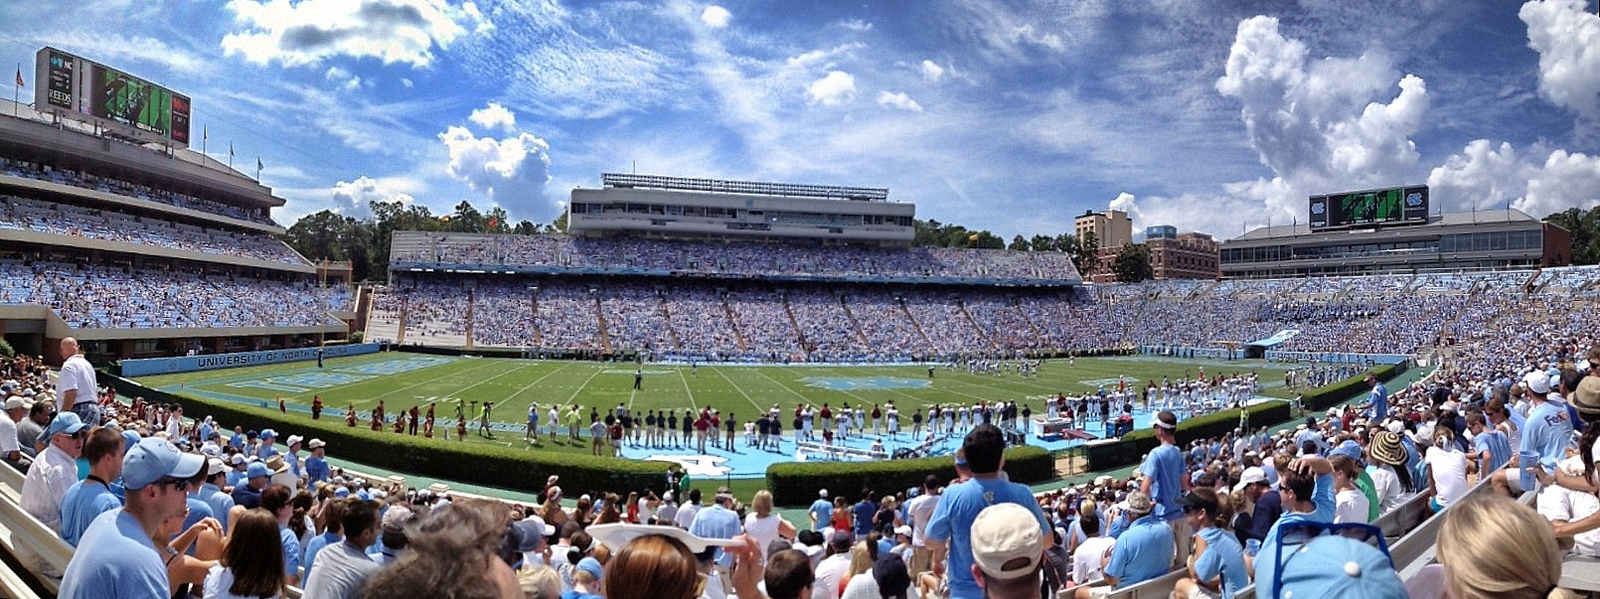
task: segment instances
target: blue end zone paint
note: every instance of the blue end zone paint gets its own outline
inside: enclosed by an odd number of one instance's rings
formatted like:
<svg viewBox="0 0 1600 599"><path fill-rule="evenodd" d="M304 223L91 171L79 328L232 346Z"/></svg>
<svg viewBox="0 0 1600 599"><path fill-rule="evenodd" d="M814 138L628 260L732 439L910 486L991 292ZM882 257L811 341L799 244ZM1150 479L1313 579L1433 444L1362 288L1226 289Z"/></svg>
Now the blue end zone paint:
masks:
<svg viewBox="0 0 1600 599"><path fill-rule="evenodd" d="M921 379L890 377L806 377L798 380L810 387L821 389L839 391L908 389L921 389L932 385L930 380Z"/></svg>

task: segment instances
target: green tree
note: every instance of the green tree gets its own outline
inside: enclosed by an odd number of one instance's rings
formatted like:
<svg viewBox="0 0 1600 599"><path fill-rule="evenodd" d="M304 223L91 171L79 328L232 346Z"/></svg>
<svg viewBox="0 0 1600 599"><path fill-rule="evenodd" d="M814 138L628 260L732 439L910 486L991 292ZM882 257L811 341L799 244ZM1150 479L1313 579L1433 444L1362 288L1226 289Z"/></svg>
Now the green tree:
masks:
<svg viewBox="0 0 1600 599"><path fill-rule="evenodd" d="M1011 242L1006 249L1011 250L1024 251L1028 251L1031 247L1026 239L1019 234L1014 236Z"/></svg>
<svg viewBox="0 0 1600 599"><path fill-rule="evenodd" d="M449 216L448 230L454 232L480 233L485 231L486 217L480 212L467 200L463 200L455 208L455 212Z"/></svg>
<svg viewBox="0 0 1600 599"><path fill-rule="evenodd" d="M562 211L548 226L546 230L553 233L566 233L568 224L568 214L566 211Z"/></svg>
<svg viewBox="0 0 1600 599"><path fill-rule="evenodd" d="M495 206L486 213L485 232L499 234L509 234L512 230L509 216L504 208L499 206Z"/></svg>
<svg viewBox="0 0 1600 599"><path fill-rule="evenodd" d="M1126 244L1119 252L1115 258L1113 265L1113 272L1117 281L1127 283L1138 282L1152 279L1154 275L1148 248L1145 244Z"/></svg>
<svg viewBox="0 0 1600 599"><path fill-rule="evenodd" d="M1029 241L1027 249L1037 252L1052 251L1056 249L1055 244L1055 239L1046 235L1036 234Z"/></svg>
<svg viewBox="0 0 1600 599"><path fill-rule="evenodd" d="M1544 220L1569 231L1571 242L1571 263L1575 265L1587 265L1600 263L1600 205L1586 211L1578 208L1573 208L1547 216Z"/></svg>
<svg viewBox="0 0 1600 599"><path fill-rule="evenodd" d="M540 226L533 223L527 220L519 221L511 233L521 235L534 235L540 233Z"/></svg>
<svg viewBox="0 0 1600 599"><path fill-rule="evenodd" d="M1097 270L1098 264L1098 240L1093 232L1086 232L1082 238L1077 239L1077 243L1072 243L1066 246L1072 248L1072 260L1074 265L1083 277L1087 278Z"/></svg>
<svg viewBox="0 0 1600 599"><path fill-rule="evenodd" d="M322 211L300 218L289 229L284 239L290 246L306 258L313 261L326 260L343 260L347 258L342 241L345 236L345 229L348 225L346 218L330 210Z"/></svg>

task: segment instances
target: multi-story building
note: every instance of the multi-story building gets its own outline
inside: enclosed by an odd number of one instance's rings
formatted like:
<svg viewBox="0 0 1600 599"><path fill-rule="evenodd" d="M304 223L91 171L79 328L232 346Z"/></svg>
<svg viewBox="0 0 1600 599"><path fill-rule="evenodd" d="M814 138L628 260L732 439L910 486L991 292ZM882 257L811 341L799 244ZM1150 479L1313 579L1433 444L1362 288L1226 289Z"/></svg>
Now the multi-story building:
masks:
<svg viewBox="0 0 1600 599"><path fill-rule="evenodd" d="M1100 213L1087 212L1075 219L1075 234L1079 240L1092 234L1100 249L1121 247L1132 242L1132 222L1125 211L1108 210Z"/></svg>

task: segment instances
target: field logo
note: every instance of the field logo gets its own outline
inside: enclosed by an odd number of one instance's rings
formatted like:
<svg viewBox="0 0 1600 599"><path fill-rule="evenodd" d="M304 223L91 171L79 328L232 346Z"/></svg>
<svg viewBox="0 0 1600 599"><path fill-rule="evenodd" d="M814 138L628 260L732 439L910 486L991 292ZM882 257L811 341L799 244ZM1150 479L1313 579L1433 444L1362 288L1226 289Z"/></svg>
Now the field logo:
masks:
<svg viewBox="0 0 1600 599"><path fill-rule="evenodd" d="M920 389L930 387L931 381L923 379L919 379L888 377L807 377L799 380L810 387L821 389L838 391L879 390L906 389Z"/></svg>
<svg viewBox="0 0 1600 599"><path fill-rule="evenodd" d="M1130 385L1138 381L1127 378L1107 378L1105 379L1083 380L1079 383L1091 387L1101 387L1112 388L1117 386L1121 382L1125 382Z"/></svg>
<svg viewBox="0 0 1600 599"><path fill-rule="evenodd" d="M723 464L728 461L728 458L708 455L663 455L659 454L643 458L647 461L661 461L679 464L685 471L692 476L713 477L724 476L731 472L731 468Z"/></svg>

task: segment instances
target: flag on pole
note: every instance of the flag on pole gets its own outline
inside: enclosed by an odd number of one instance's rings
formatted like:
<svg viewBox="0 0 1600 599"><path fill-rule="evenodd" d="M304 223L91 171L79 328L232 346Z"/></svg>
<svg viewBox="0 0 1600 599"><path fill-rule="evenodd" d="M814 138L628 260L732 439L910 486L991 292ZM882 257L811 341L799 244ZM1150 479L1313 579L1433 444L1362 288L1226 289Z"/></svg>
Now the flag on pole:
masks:
<svg viewBox="0 0 1600 599"><path fill-rule="evenodd" d="M262 161L258 156L257 165L257 170L258 172L264 168Z"/></svg>
<svg viewBox="0 0 1600 599"><path fill-rule="evenodd" d="M20 62L16 70L15 85L19 88L26 85L20 67Z"/></svg>
<svg viewBox="0 0 1600 599"><path fill-rule="evenodd" d="M203 142L207 140L209 136L208 131L208 125L204 125L203 128Z"/></svg>
<svg viewBox="0 0 1600 599"><path fill-rule="evenodd" d="M229 155L230 159L234 157L235 153L233 145L231 141L229 143Z"/></svg>

